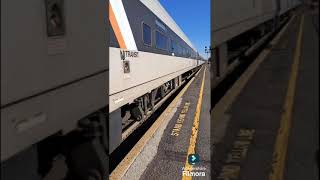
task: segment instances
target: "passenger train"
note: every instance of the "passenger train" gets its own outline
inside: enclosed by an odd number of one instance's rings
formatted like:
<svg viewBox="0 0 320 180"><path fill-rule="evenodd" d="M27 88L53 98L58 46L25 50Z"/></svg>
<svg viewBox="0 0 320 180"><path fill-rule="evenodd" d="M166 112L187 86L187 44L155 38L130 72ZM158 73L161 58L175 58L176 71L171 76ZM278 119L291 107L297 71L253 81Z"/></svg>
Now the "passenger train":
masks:
<svg viewBox="0 0 320 180"><path fill-rule="evenodd" d="M157 0L125 0L95 1L79 0L75 1L61 0L32 0L28 1L10 0L1 0L1 146L1 180L33 180L48 179L61 173L55 171L57 163L64 162L67 168L67 179L85 180L90 179L102 180L108 176L109 155L132 132L171 94L192 74L199 68L204 61L190 41Z"/></svg>
<svg viewBox="0 0 320 180"><path fill-rule="evenodd" d="M110 0L109 13L109 19L112 28L110 32L110 59L109 63L110 71L109 94L109 101L110 125L109 137L112 141L109 148L111 152L136 128L154 111L158 103L162 102L165 97L180 86L184 82L185 78L200 67L204 61L192 44L188 38L157 0L152 1L148 0Z"/></svg>

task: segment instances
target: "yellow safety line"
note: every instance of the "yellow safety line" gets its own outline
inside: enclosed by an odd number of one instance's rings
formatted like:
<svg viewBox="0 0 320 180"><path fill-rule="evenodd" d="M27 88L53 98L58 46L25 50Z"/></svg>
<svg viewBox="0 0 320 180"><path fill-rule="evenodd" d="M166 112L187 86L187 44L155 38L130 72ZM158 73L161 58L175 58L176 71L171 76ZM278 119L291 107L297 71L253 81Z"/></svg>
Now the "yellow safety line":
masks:
<svg viewBox="0 0 320 180"><path fill-rule="evenodd" d="M302 36L304 20L304 16L302 15L299 32L295 52L294 57L294 61L291 68L291 75L289 81L286 97L283 109L284 110L281 116L280 127L278 131L275 147L273 155L273 160L272 171L269 176L269 180L282 180L285 166L286 155L291 124L292 118L292 114L296 84L300 59L301 51Z"/></svg>
<svg viewBox="0 0 320 180"><path fill-rule="evenodd" d="M193 77L186 85L181 91L174 99L160 116L153 124L149 129L136 144L125 157L119 164L112 172L109 176L109 180L121 180L129 168L141 152L145 146L154 135L159 127L162 125L177 105L179 101L188 89L192 82L194 81L195 77ZM201 67L200 71L203 69Z"/></svg>
<svg viewBox="0 0 320 180"><path fill-rule="evenodd" d="M203 75L202 82L199 95L198 101L194 118L194 121L192 129L192 133L190 138L190 142L187 154L187 158L184 169L186 171L192 171L192 164L191 166L188 162L188 156L195 153L195 149L198 132L199 129L200 115L202 103L203 93L205 79L206 67L205 67ZM193 178L190 176L182 176L182 180L189 180Z"/></svg>

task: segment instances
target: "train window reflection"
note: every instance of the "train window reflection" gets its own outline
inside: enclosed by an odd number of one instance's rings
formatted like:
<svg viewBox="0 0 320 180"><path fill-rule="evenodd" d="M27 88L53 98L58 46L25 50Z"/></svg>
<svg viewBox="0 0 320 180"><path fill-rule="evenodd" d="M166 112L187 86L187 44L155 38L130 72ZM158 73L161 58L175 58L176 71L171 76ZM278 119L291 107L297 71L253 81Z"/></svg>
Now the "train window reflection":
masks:
<svg viewBox="0 0 320 180"><path fill-rule="evenodd" d="M168 45L167 41L167 37L158 31L156 31L156 48L162 49L163 50L167 50L167 43Z"/></svg>
<svg viewBox="0 0 320 180"><path fill-rule="evenodd" d="M178 49L177 42L176 42L173 40L171 40L171 50L176 56L178 53Z"/></svg>
<svg viewBox="0 0 320 180"><path fill-rule="evenodd" d="M151 46L151 30L150 26L149 26L144 23L143 24L143 40L145 45Z"/></svg>

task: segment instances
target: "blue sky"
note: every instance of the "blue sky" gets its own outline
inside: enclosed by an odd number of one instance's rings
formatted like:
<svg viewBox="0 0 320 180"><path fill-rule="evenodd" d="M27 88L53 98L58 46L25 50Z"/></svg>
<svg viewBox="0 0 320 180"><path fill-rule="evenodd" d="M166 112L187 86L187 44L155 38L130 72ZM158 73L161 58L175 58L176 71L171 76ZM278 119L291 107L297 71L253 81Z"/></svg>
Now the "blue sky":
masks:
<svg viewBox="0 0 320 180"><path fill-rule="evenodd" d="M210 46L210 0L158 0L176 22L188 37L195 47L205 59L207 57L204 50L205 46Z"/></svg>

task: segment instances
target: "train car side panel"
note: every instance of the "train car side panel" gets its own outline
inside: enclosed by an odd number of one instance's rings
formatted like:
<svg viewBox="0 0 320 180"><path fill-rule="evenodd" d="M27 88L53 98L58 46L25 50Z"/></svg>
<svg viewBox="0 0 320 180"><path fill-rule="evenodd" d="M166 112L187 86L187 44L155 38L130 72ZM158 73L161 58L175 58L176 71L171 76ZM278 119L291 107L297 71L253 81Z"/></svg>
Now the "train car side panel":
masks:
<svg viewBox="0 0 320 180"><path fill-rule="evenodd" d="M130 72L124 74L124 61L120 59L120 49L116 48L110 48L110 57L112 61L110 61L110 67L114 67L110 71L110 85L109 83L110 91L110 104L109 111L111 112L116 109L138 97L146 93L168 81L196 67L197 65L197 61L192 59L183 58L172 56L143 52L140 51L137 58L127 58L126 63L129 63L130 68Z"/></svg>
<svg viewBox="0 0 320 180"><path fill-rule="evenodd" d="M107 11L105 1L90 2L82 0L76 2L72 1L32 1L3 0L1 23L3 27L1 35L6 38L1 39L1 47L3 54L1 60L1 143L1 161L5 160L28 147L59 131L63 134L73 130L77 125L78 120L106 106L107 102L108 49L106 43L107 36L105 32L107 28L105 19ZM59 25L59 30L47 30L47 24L53 23L49 13L57 15L63 23Z"/></svg>
<svg viewBox="0 0 320 180"><path fill-rule="evenodd" d="M249 0L243 1L237 1L228 0L224 1L213 1L212 9L213 13L212 28L213 26L213 34L212 38L214 43L213 44L213 48L218 46L222 43L262 23L274 17L276 13L276 3L273 1L268 1L266 2L262 0L258 0L253 1Z"/></svg>

